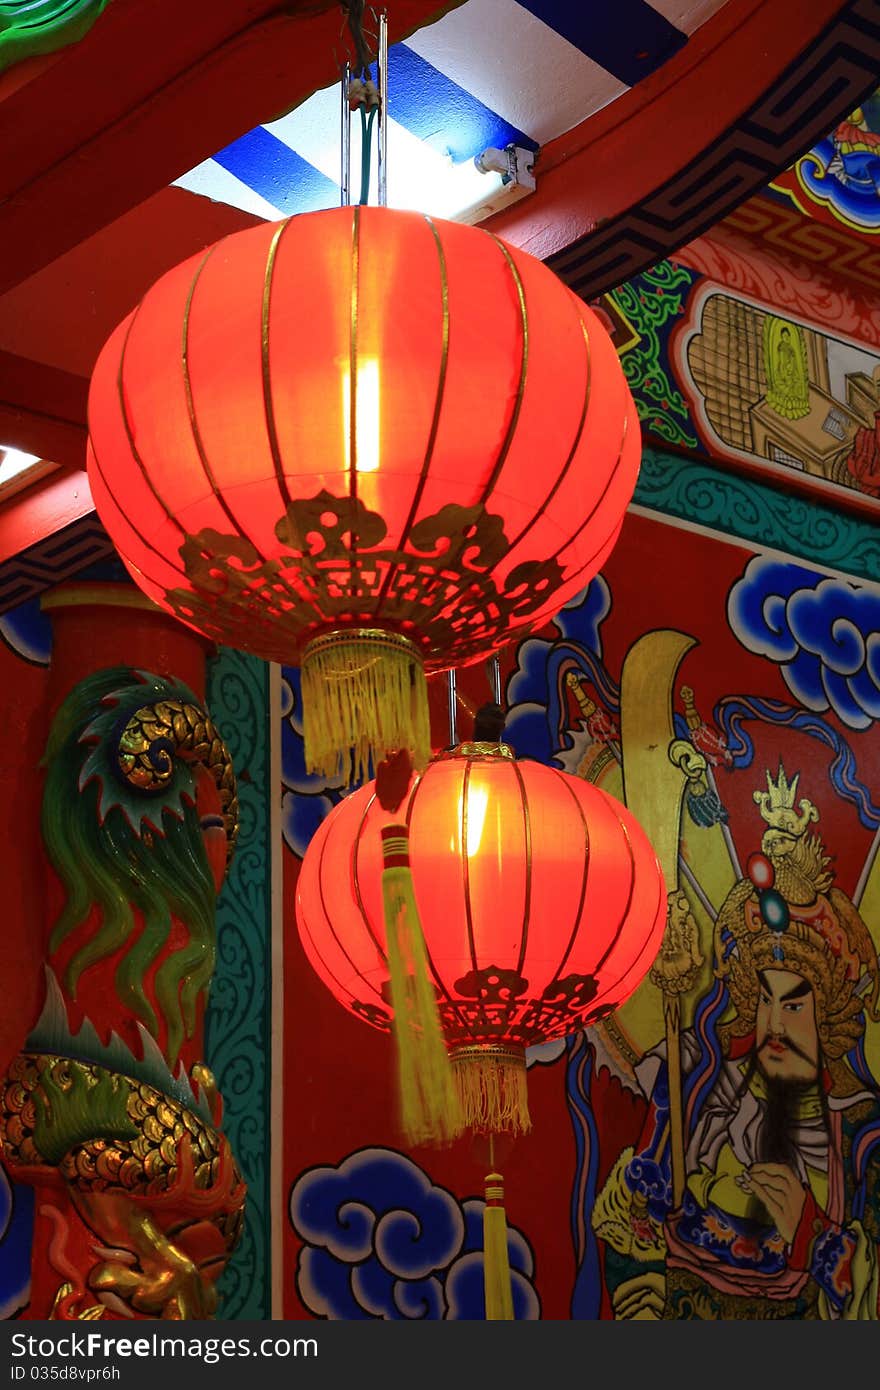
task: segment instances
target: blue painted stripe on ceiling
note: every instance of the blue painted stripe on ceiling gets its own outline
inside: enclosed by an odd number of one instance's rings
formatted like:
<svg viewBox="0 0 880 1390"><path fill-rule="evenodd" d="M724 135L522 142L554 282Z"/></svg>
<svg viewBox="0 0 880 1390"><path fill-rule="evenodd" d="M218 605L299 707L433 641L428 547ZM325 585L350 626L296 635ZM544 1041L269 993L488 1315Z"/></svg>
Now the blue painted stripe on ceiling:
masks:
<svg viewBox="0 0 880 1390"><path fill-rule="evenodd" d="M664 63L686 44L688 38L645 0L555 0L518 0L519 4L536 18L554 30L600 66L632 87ZM525 78L527 78L527 55L524 55Z"/></svg>
<svg viewBox="0 0 880 1390"><path fill-rule="evenodd" d="M213 159L285 215L328 208L339 204L340 187L262 126L257 127L220 151Z"/></svg>
<svg viewBox="0 0 880 1390"><path fill-rule="evenodd" d="M404 44L396 44L389 49L388 70L388 111L401 126L442 154L449 153L456 164L472 158L488 147L503 148L512 143L537 151L538 144L525 133L510 124ZM511 81L521 80L521 73L511 73Z"/></svg>

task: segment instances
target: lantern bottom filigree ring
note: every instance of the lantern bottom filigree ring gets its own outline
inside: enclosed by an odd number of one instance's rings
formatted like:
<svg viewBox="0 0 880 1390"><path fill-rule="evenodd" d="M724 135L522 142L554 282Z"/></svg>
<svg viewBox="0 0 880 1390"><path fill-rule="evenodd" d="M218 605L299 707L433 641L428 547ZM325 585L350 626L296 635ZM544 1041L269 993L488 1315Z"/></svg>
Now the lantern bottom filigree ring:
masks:
<svg viewBox="0 0 880 1390"><path fill-rule="evenodd" d="M512 1043L494 1043L489 1042L452 1046L449 1052L461 1105L463 1123L466 1128L481 1133L527 1133L531 1127L528 1105L525 1047Z"/></svg>
<svg viewBox="0 0 880 1390"><path fill-rule="evenodd" d="M417 768L425 767L430 757L430 734L425 666L417 644L401 633L374 627L347 627L326 632L312 639L304 649L301 665L303 711L304 754L307 771L333 778L350 770L343 766L345 754L351 749L351 772L357 780L370 775L370 765L381 749L408 749Z"/></svg>

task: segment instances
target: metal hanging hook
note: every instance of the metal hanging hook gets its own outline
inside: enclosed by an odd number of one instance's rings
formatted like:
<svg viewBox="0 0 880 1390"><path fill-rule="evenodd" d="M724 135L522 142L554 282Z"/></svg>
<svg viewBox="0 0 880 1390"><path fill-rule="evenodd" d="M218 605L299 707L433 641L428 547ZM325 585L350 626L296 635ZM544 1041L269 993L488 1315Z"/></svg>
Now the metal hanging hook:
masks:
<svg viewBox="0 0 880 1390"><path fill-rule="evenodd" d="M494 656L487 664L489 681L494 701L497 705L501 706L502 702L502 688L500 664L500 660L498 656Z"/></svg>
<svg viewBox="0 0 880 1390"><path fill-rule="evenodd" d="M340 180L341 206L349 206L351 201L350 189L351 159L350 111L349 102L351 71L350 63L346 62L342 68L341 85L341 168Z"/></svg>
<svg viewBox="0 0 880 1390"><path fill-rule="evenodd" d="M379 206L387 207L387 99L388 31L387 12L383 9L379 14L378 78L379 92L378 121L378 159L377 182Z"/></svg>
<svg viewBox="0 0 880 1390"><path fill-rule="evenodd" d="M450 747L456 747L458 743L457 732L457 687L456 670L452 667L447 673L448 719Z"/></svg>
<svg viewBox="0 0 880 1390"><path fill-rule="evenodd" d="M377 56L377 84L373 83L370 72L369 54L361 25L363 2L356 6L342 6L348 14L357 53L357 65L353 79L351 62L345 62L341 72L340 117L341 172L340 177L341 206L351 205L351 119L353 107L360 108L363 122L366 109L370 109L370 123L364 127L370 133L374 116L378 124L377 193L379 206L387 206L387 164L388 24L386 11L370 11L378 23ZM369 177L371 135L362 137L361 156L361 203L366 203Z"/></svg>

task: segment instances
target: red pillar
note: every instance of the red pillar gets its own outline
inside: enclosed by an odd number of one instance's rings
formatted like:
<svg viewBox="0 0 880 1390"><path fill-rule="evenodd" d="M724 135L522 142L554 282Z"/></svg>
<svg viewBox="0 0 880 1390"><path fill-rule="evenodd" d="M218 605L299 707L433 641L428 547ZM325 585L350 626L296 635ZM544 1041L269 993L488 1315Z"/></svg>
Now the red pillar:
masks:
<svg viewBox="0 0 880 1390"><path fill-rule="evenodd" d="M63 700L80 681L100 670L115 666L128 666L184 682L200 702L204 700L206 659L212 645L154 606L138 590L120 583L63 584L43 597L42 607L51 617L53 640L45 703L40 713L39 754L43 751L51 724ZM82 1271L93 1262L89 1235L77 1214L63 1183L51 1178L36 1184L31 1299L26 1318L48 1318L61 1283L60 1274L65 1262ZM82 977L75 1004L66 1000L71 1024L76 1029L86 1014L105 1043L113 1029L138 1053L139 1038L133 1018L123 1016L114 990L108 987L116 963L111 959L104 970L93 969ZM48 937L63 902L63 892L41 845L39 812L43 778L33 769L35 794L16 830L19 839L33 845L33 860L40 863L41 904L34 914L36 949L31 955L40 957L39 977L48 951ZM29 1017L21 1019L21 1041L35 1022L44 993L41 978L35 1007L33 989L23 991ZM187 1066L204 1055L201 1020L195 1037L189 1041L183 1054ZM176 923L169 937L167 950L175 949Z"/></svg>

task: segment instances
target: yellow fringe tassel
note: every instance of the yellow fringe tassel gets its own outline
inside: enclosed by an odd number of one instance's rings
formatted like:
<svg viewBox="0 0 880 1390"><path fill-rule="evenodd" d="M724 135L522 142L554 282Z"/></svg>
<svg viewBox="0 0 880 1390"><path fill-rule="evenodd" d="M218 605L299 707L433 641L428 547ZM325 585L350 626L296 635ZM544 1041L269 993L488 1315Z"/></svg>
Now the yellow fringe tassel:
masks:
<svg viewBox="0 0 880 1390"><path fill-rule="evenodd" d="M403 1132L411 1144L449 1141L461 1133L463 1127L458 1096L442 1031L408 861L407 827L398 825L382 828L384 862L382 881L394 1034L397 1055L400 1114Z"/></svg>
<svg viewBox="0 0 880 1390"><path fill-rule="evenodd" d="M451 1054L464 1125L475 1131L485 1133L527 1133L531 1128L527 1092L527 1078L524 1050L506 1045L485 1044L456 1047Z"/></svg>
<svg viewBox="0 0 880 1390"><path fill-rule="evenodd" d="M484 1265L485 1320L514 1320L511 1276L509 1263L506 1214L503 1204L503 1177L497 1173L491 1173L486 1176L485 1185L486 1202L483 1219Z"/></svg>
<svg viewBox="0 0 880 1390"><path fill-rule="evenodd" d="M426 677L419 649L407 637L377 629L349 629L322 635L308 644L303 654L301 670L302 686L304 751L306 770L332 779L342 774L347 783L367 778L389 752L408 749L417 770L426 766L430 756L430 733Z"/></svg>

